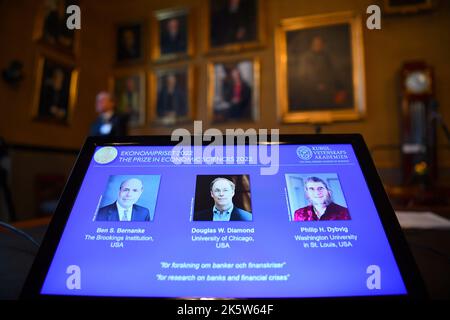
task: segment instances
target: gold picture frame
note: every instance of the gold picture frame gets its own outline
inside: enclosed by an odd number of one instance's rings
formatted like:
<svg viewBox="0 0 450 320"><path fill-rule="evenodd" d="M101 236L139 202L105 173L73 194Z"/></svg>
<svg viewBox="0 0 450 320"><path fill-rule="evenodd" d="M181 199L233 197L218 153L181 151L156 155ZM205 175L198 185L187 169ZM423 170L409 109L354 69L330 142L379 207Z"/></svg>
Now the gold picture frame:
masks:
<svg viewBox="0 0 450 320"><path fill-rule="evenodd" d="M175 8L156 11L153 16L151 29L152 31L151 39L153 44L152 49L152 60L163 62L171 60L177 60L192 57L194 53L194 36L193 9L186 7Z"/></svg>
<svg viewBox="0 0 450 320"><path fill-rule="evenodd" d="M366 112L364 59L361 17L351 12L335 13L282 20L276 31L276 61L277 95L279 115L283 123L329 123L337 121L347 121L358 120L364 117Z"/></svg>
<svg viewBox="0 0 450 320"><path fill-rule="evenodd" d="M260 58L253 56L242 55L235 57L222 57L210 60L207 65L207 81L208 85L207 100L207 115L210 122L215 123L244 122L253 122L258 121L259 117L260 103ZM234 89L238 82L239 90ZM237 90L240 93L236 94ZM240 81L236 80L238 77Z"/></svg>
<svg viewBox="0 0 450 320"><path fill-rule="evenodd" d="M79 55L80 47L80 30L69 30L66 26L66 20L68 16L65 11L69 4L73 4L80 5L81 1L73 0L44 0L38 7L32 39L48 49L52 49L73 58L77 57Z"/></svg>
<svg viewBox="0 0 450 320"><path fill-rule="evenodd" d="M194 67L187 64L177 64L168 66L154 68L149 74L150 105L150 116L153 124L165 126L173 126L193 121L195 116L194 103L195 99L194 82Z"/></svg>
<svg viewBox="0 0 450 320"><path fill-rule="evenodd" d="M57 124L66 125L70 123L73 116L74 108L76 103L77 95L79 72L74 63L62 58L47 54L39 53L37 60L36 78L32 104L32 116L34 120Z"/></svg>
<svg viewBox="0 0 450 320"><path fill-rule="evenodd" d="M207 26L205 34L205 51L209 53L226 52L236 52L263 47L266 41L265 8L266 4L266 0L255 0L237 1L233 2L226 0L205 0L204 13L206 18L205 25ZM238 7L233 9L229 7L232 3L236 3Z"/></svg>
<svg viewBox="0 0 450 320"><path fill-rule="evenodd" d="M145 71L141 68L131 68L133 69L119 70L114 72L114 74L109 77L108 85L109 91L113 93L116 101L116 110L122 114L127 115L128 123L131 128L141 127L146 124L147 114L146 115L147 105L146 94L147 90L146 77Z"/></svg>

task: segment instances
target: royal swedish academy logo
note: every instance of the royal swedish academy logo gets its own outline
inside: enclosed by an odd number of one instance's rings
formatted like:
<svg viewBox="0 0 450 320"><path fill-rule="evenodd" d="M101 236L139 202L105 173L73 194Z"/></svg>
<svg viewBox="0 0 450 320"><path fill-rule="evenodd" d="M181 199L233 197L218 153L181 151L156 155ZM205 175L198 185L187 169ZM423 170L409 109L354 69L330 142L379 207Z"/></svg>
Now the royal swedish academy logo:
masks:
<svg viewBox="0 0 450 320"><path fill-rule="evenodd" d="M106 164L111 162L117 157L118 153L117 149L113 147L103 147L96 151L96 152L94 156L94 159L97 163L102 164Z"/></svg>
<svg viewBox="0 0 450 320"><path fill-rule="evenodd" d="M312 151L309 147L305 146L301 146L297 148L296 152L298 156L301 160L309 160L311 159L313 155Z"/></svg>

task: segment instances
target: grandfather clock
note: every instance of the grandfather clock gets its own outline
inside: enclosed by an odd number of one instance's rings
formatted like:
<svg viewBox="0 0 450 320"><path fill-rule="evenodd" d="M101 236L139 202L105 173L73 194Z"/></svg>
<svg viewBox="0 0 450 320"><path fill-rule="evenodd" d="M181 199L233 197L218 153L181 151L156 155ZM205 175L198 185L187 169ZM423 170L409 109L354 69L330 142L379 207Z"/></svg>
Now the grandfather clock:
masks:
<svg viewBox="0 0 450 320"><path fill-rule="evenodd" d="M435 98L433 68L421 61L412 61L404 64L401 73L401 127L401 155L403 179L403 185L420 185L431 187L437 176L436 151L436 121L435 117L437 104Z"/></svg>

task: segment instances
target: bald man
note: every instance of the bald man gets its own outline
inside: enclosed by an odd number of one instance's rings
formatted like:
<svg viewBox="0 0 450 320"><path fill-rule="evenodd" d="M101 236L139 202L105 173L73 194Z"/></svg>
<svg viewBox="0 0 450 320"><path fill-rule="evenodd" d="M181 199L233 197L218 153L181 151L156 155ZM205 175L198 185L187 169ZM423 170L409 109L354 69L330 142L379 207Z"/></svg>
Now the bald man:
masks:
<svg viewBox="0 0 450 320"><path fill-rule="evenodd" d="M141 180L136 178L128 179L122 182L119 189L117 200L113 203L104 207L100 208L96 217L96 221L150 221L150 213L148 209L135 204L139 199L143 191L143 185Z"/></svg>

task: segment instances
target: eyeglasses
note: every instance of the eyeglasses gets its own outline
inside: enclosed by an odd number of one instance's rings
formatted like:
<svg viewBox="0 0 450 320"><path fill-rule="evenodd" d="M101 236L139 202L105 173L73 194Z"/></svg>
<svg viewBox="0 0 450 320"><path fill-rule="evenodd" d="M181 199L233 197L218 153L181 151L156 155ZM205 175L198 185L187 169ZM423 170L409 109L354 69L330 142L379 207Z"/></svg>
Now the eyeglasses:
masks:
<svg viewBox="0 0 450 320"><path fill-rule="evenodd" d="M307 190L309 191L313 191L322 192L326 189L323 187L318 187L316 188L312 187L308 187Z"/></svg>
<svg viewBox="0 0 450 320"><path fill-rule="evenodd" d="M231 189L224 188L226 189L213 189L212 193L213 192L215 194L226 193L231 192Z"/></svg>

